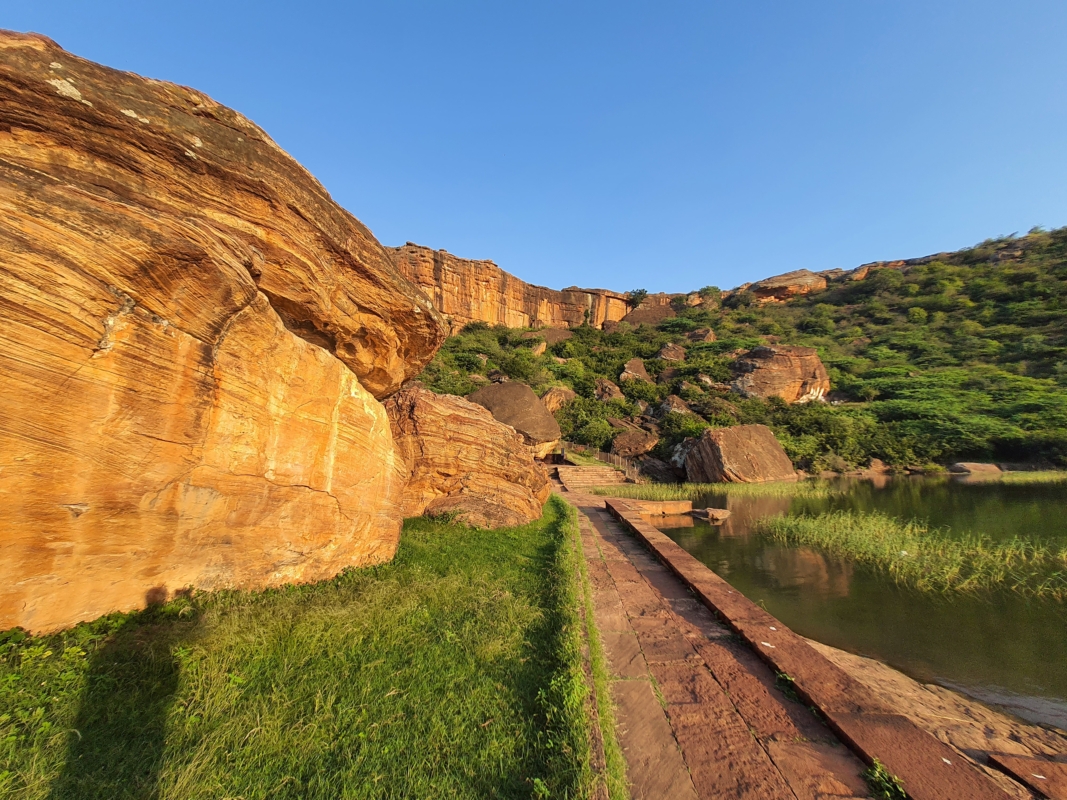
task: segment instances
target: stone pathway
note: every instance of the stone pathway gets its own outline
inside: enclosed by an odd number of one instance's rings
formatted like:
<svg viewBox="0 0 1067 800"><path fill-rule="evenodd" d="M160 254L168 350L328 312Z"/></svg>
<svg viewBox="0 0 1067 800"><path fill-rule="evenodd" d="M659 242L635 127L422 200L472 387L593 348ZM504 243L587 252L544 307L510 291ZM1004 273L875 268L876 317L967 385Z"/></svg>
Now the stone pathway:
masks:
<svg viewBox="0 0 1067 800"><path fill-rule="evenodd" d="M583 547L593 591L596 618L612 674L611 692L617 707L618 736L627 762L632 795L637 800L644 798L744 798L754 800L806 800L867 797L862 764L809 709L777 688L775 674L690 594L689 589L604 511L603 498L567 491L562 496L578 508Z"/></svg>

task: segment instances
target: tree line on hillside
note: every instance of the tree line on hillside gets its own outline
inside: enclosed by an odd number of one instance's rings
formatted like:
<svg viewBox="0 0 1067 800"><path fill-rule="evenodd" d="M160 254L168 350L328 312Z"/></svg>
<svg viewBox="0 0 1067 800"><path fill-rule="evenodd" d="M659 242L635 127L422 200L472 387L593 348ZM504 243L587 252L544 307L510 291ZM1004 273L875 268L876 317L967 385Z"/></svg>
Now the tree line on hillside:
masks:
<svg viewBox="0 0 1067 800"><path fill-rule="evenodd" d="M606 420L632 418L674 393L686 401L693 413L668 412L659 419L661 438L657 454L664 457L680 441L709 427L758 422L771 426L797 467L810 470L862 467L873 457L898 466L930 465L964 459L1040 460L1067 467L1067 228L995 239L923 263L872 268L864 279L832 281L826 289L779 302L761 303L750 291L729 292L722 301L713 286L701 290L701 305L676 305L675 315L656 324L605 332L584 325L537 356L533 350L540 340L521 337L525 331L472 323L446 343L421 378L434 392L469 394L495 369L540 393L553 385L568 386L579 396L556 414L566 438L607 449L618 430ZM829 372L833 389L828 402L788 406L780 400L745 399L722 387L735 377L731 366L738 353L768 342L816 347ZM670 380L655 384L625 380L619 385L626 399L605 403L594 399L595 380L603 377L617 382L626 361L640 356L653 379L671 367ZM665 362L656 357L664 343L681 343L687 351L684 363ZM689 342L686 333L708 327L718 335L714 342Z"/></svg>

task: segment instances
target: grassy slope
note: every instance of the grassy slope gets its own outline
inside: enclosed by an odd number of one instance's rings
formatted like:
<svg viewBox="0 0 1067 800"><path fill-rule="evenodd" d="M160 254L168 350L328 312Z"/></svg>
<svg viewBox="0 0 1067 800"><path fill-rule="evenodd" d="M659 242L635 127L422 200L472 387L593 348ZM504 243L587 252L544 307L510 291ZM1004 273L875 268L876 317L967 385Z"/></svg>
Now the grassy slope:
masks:
<svg viewBox="0 0 1067 800"><path fill-rule="evenodd" d="M282 798L583 796L592 782L579 650L581 589L577 584L575 530L566 506L554 498L541 521L522 528L486 532L419 519L407 522L396 561L383 567L349 572L332 581L258 593L229 592L203 595L138 614L114 615L60 634L19 641L18 631L2 635L0 647L0 796L24 798Z"/></svg>
<svg viewBox="0 0 1067 800"><path fill-rule="evenodd" d="M672 391L687 400L699 416L671 415L664 421L663 454L671 445L710 424L763 423L771 426L797 465L808 470L862 465L873 456L898 466L966 459L1046 460L1067 466L1067 228L989 242L905 271L874 269L865 281L832 283L827 290L780 303L757 305L746 292L727 297L723 308L713 304L684 310L658 326L608 334L585 327L538 358L518 331L476 325L448 341L422 377L434 390L464 395L476 387L468 376L496 368L539 389L555 384L569 385L583 396L557 414L566 437L607 448L614 433L605 417L633 415L635 400L656 401ZM767 339L818 347L843 405L786 406L690 386L700 372L718 381L730 380L730 352L761 343ZM688 356L677 378L665 386L623 385L630 401L604 404L591 399L596 377L616 378L630 357L641 356L654 376L670 365L653 357L666 341L684 342L685 331L709 326L719 334L716 343L687 344Z"/></svg>

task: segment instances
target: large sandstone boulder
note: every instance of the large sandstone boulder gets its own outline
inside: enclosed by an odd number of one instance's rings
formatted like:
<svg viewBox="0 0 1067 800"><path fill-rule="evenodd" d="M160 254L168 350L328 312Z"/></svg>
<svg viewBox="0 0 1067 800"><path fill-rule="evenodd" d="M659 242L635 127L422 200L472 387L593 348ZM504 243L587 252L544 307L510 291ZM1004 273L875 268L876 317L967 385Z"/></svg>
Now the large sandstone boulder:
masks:
<svg viewBox="0 0 1067 800"><path fill-rule="evenodd" d="M395 444L411 474L401 499L401 511L405 517L451 510L471 525L493 527L521 525L539 518L550 491L549 475L543 466L535 462L531 449L514 429L496 420L486 408L458 397L436 394L419 386L402 391L385 401Z"/></svg>
<svg viewBox="0 0 1067 800"><path fill-rule="evenodd" d="M816 348L774 345L758 347L740 356L734 363L734 369L738 376L732 384L733 390L747 397L780 397L788 403L801 403L823 399L830 388L829 376L817 353Z"/></svg>
<svg viewBox="0 0 1067 800"><path fill-rule="evenodd" d="M656 357L663 360L677 362L684 361L686 356L686 350L681 346L674 343L667 343L661 348Z"/></svg>
<svg viewBox="0 0 1067 800"><path fill-rule="evenodd" d="M559 425L529 386L515 382L490 384L469 395L467 399L489 410L495 419L514 428L533 449L537 457L542 458L554 450L561 436Z"/></svg>
<svg viewBox="0 0 1067 800"><path fill-rule="evenodd" d="M824 276L805 269L801 269L758 281L750 286L749 290L759 301L783 301L795 296L823 290L827 287L827 280Z"/></svg>
<svg viewBox="0 0 1067 800"><path fill-rule="evenodd" d="M542 394L540 399L542 403L549 412L553 414L562 408L572 400L578 397L577 393L566 387L552 387Z"/></svg>
<svg viewBox="0 0 1067 800"><path fill-rule="evenodd" d="M362 224L333 202L322 186L250 121L194 90L102 67L71 55L41 36L0 33L0 466L0 629L18 625L41 632L164 599L185 588L262 587L331 577L344 568L389 560L398 541L406 469L393 444L381 398L422 369L447 333L430 303L398 273L389 255Z"/></svg>
<svg viewBox="0 0 1067 800"><path fill-rule="evenodd" d="M648 383L653 382L645 367L643 360L641 358L635 357L626 362L622 371L619 376L619 383L628 380L636 380Z"/></svg>
<svg viewBox="0 0 1067 800"><path fill-rule="evenodd" d="M610 452L625 458L633 458L650 452L659 441L659 437L652 433L641 429L628 428L613 439Z"/></svg>
<svg viewBox="0 0 1067 800"><path fill-rule="evenodd" d="M707 429L691 448L684 459L688 481L697 483L737 482L741 483L762 482L780 480L792 480L797 477L790 460L770 429L762 425L741 425L732 427Z"/></svg>
<svg viewBox="0 0 1067 800"><path fill-rule="evenodd" d="M602 402L609 402L615 400L624 400L625 396L617 384L607 379L603 378L597 378L594 383L594 392L596 399Z"/></svg>

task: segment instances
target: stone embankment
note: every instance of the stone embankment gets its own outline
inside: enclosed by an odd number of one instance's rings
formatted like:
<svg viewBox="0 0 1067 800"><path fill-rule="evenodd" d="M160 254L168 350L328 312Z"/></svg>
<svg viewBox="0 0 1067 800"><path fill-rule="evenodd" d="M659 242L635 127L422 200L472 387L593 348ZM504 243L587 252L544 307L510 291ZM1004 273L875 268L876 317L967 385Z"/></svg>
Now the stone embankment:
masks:
<svg viewBox="0 0 1067 800"><path fill-rule="evenodd" d="M605 323L621 320L631 309L624 294L598 289L581 289L573 287L558 291L530 284L504 271L492 261L463 259L441 250L434 250L410 242L390 250L401 273L422 290L438 310L450 319L452 334L474 320L516 328L538 327L560 328L577 327L585 322L600 329Z"/></svg>

